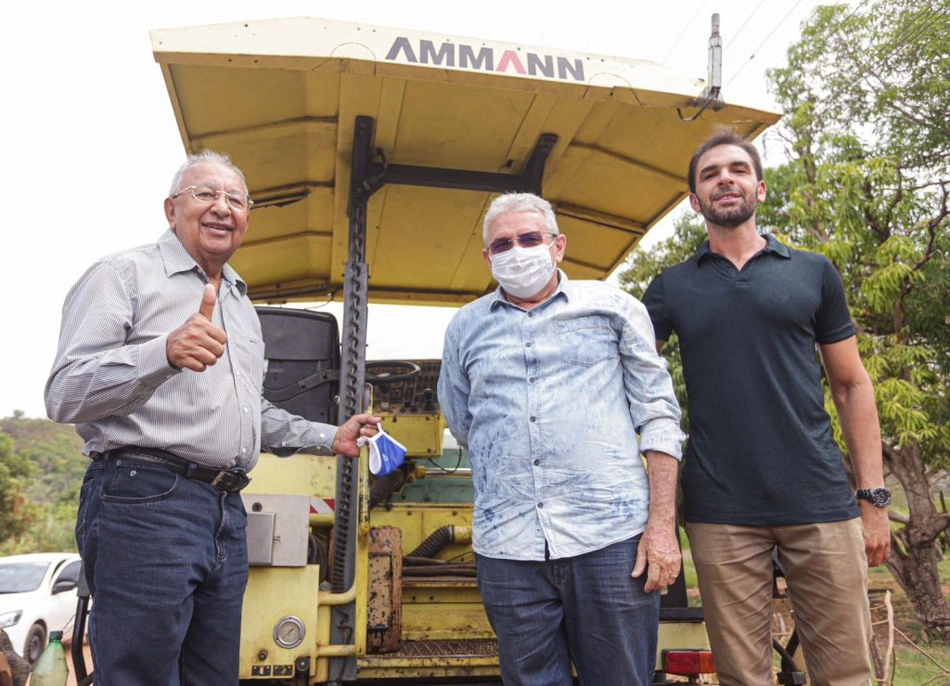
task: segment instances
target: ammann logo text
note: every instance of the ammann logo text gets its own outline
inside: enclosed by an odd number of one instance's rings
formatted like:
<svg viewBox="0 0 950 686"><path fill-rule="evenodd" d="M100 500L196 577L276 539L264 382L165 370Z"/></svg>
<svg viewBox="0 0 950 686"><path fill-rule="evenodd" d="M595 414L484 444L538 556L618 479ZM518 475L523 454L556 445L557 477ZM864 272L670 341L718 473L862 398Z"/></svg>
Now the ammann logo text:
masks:
<svg viewBox="0 0 950 686"><path fill-rule="evenodd" d="M437 48L433 41L420 40L417 53L407 37L397 37L385 58L388 61L396 61L401 53L405 61L414 64L430 64L458 68L494 72L547 77L584 82L583 60L528 52L522 53L511 50L504 50L497 59L493 48L483 47L476 49L470 45L444 42Z"/></svg>

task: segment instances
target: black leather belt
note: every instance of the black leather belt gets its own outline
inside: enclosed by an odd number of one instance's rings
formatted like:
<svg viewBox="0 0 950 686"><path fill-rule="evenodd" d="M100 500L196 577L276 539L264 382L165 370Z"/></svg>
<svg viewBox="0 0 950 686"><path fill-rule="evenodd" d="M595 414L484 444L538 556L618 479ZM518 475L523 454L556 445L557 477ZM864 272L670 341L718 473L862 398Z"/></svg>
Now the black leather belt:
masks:
<svg viewBox="0 0 950 686"><path fill-rule="evenodd" d="M113 460L122 458L133 459L137 456L146 456L153 458L170 471L180 474L188 478L206 483L221 491L231 493L239 492L250 483L250 479L244 470L235 468L222 470L202 466L161 449L128 446L111 450L101 455L101 459Z"/></svg>

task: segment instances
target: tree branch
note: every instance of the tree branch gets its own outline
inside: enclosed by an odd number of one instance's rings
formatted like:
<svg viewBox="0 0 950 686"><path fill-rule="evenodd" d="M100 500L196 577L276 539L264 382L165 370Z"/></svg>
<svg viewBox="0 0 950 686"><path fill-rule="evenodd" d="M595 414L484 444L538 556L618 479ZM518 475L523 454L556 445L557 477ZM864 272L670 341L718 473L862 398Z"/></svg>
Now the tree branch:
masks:
<svg viewBox="0 0 950 686"><path fill-rule="evenodd" d="M941 206L937 215L928 222L928 242L922 258L913 267L914 271L920 270L925 264L931 260L935 253L934 245L937 233L937 229L946 219L950 213L950 207L948 207L948 200L950 200L950 190L946 183L941 183ZM912 284L905 284L905 292L911 292L906 288Z"/></svg>

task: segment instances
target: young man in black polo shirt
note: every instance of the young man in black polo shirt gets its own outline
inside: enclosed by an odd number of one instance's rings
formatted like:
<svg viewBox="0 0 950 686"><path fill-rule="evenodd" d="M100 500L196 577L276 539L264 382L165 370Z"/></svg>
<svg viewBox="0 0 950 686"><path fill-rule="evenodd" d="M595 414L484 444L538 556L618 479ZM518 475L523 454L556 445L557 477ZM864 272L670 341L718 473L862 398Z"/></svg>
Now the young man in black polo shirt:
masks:
<svg viewBox="0 0 950 686"><path fill-rule="evenodd" d="M777 546L785 571L810 680L814 684L867 686L870 679L867 567L882 564L889 554L888 493L884 488L880 430L872 385L860 358L840 276L826 257L789 248L756 230L755 209L767 196L759 155L751 144L732 133L717 134L697 150L689 165L690 203L705 218L709 240L694 257L661 273L644 294L660 348L675 330L678 335L687 387L690 427L682 481L686 525L697 570L708 630L722 686L772 684L771 633L772 548ZM824 406L816 344L829 381L857 481L858 494L851 490Z"/></svg>

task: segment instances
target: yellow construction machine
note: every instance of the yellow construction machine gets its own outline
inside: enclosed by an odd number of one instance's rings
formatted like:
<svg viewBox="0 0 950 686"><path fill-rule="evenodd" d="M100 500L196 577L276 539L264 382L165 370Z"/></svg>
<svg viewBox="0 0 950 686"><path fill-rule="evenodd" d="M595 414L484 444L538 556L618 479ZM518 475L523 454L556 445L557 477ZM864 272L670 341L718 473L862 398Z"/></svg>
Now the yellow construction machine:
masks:
<svg viewBox="0 0 950 686"><path fill-rule="evenodd" d="M720 92L716 35L710 42L710 79L687 78L654 63L492 41L306 18L154 30L150 35L187 153L209 149L228 154L246 174L254 203L248 235L232 261L260 308L267 360L265 397L313 420L334 422L366 408L385 419L385 428L409 449L406 464L382 480L371 476L366 459L263 455L244 496L249 518L250 581L245 598L240 675L243 683L318 684L347 682L426 683L498 683L497 647L477 591L471 547L472 486L466 453L448 440L435 393L439 359L366 360L369 303L458 307L495 288L482 257L482 215L495 194L517 190L535 192L550 200L571 247L562 266L572 279L604 279L619 267L648 230L687 196L686 162L697 145L723 125L752 138L779 119L776 113L725 101ZM701 609L688 607L682 579L663 599L657 683L679 674L695 680L712 671ZM342 301L342 319L287 304ZM441 342L442 330L423 332ZM393 340L409 333L394 326Z"/></svg>

